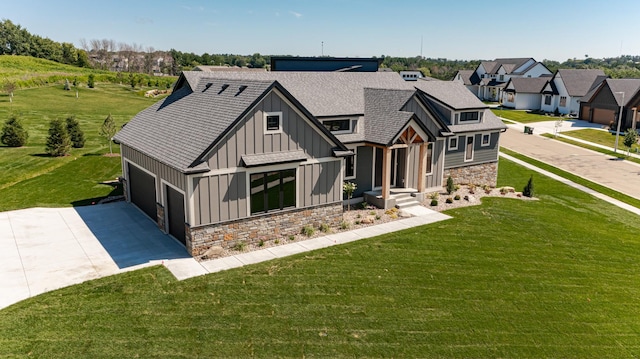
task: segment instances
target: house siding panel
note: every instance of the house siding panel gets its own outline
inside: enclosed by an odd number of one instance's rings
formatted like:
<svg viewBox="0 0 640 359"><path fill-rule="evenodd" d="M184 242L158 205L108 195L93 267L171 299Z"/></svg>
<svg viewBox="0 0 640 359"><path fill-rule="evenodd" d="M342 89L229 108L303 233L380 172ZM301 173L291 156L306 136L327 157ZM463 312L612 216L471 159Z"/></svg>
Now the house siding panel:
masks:
<svg viewBox="0 0 640 359"><path fill-rule="evenodd" d="M200 210L200 215L195 216L194 225L201 225L236 219L243 218L248 216L247 207L246 179L248 175L244 172L225 174L194 178L194 201Z"/></svg>
<svg viewBox="0 0 640 359"><path fill-rule="evenodd" d="M432 134L436 135L439 133L439 129L432 118L423 108L416 100L415 97L408 101L404 109L406 111L410 112L414 112ZM424 139L425 141L428 139Z"/></svg>
<svg viewBox="0 0 640 359"><path fill-rule="evenodd" d="M481 140L482 134L473 134L474 138L474 153L472 161L464 161L466 139L468 135L458 135L458 148L454 150L446 150L445 163L444 168L446 169L463 166L467 166L489 162L497 162L499 147L498 145L499 133L496 132L491 134L489 146L481 147Z"/></svg>
<svg viewBox="0 0 640 359"><path fill-rule="evenodd" d="M163 180L184 191L185 191L186 175L150 157L123 144L121 147L121 153L122 157L130 161L156 175L158 185L162 179ZM162 197L161 190L161 186L157 185L156 192L156 197L159 201Z"/></svg>
<svg viewBox="0 0 640 359"><path fill-rule="evenodd" d="M372 179L374 166L373 159L373 147L367 146L360 146L357 148L356 169L356 178L348 181L355 183L357 186L356 190L353 194L353 198L362 197L363 193L372 189Z"/></svg>
<svg viewBox="0 0 640 359"><path fill-rule="evenodd" d="M446 140L442 139L438 139L434 144L433 149L433 154L432 154L434 161L431 174L427 174L426 179L426 188L431 188L438 187L442 186L443 170L444 170L443 165L443 158L445 154L445 149Z"/></svg>

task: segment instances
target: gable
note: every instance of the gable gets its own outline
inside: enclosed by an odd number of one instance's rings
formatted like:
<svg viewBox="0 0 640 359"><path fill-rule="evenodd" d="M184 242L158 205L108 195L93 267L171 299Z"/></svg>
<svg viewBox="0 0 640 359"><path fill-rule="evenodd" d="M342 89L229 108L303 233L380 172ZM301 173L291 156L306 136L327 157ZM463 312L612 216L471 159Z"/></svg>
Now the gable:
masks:
<svg viewBox="0 0 640 359"><path fill-rule="evenodd" d="M275 89L269 93L215 145L204 158L211 170L246 166L242 160L242 156L260 157L259 155L270 155L263 158L288 158L292 156L285 156L288 152L296 154L296 159L302 159L298 154L303 153L306 159L332 157L334 148L340 144L322 131L316 122L300 110L279 91ZM277 131L268 131L266 127L265 115L276 115L280 116L281 129Z"/></svg>

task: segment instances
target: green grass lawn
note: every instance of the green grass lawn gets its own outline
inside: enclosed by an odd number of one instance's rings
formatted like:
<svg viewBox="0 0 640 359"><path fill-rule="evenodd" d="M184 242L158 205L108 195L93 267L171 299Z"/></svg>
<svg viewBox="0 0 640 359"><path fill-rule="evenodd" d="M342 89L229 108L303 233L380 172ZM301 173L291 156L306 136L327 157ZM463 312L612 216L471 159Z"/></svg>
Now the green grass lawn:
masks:
<svg viewBox="0 0 640 359"><path fill-rule="evenodd" d="M118 127L130 120L135 114L154 103L157 99L145 98L138 89L134 90L128 86L98 83L94 89L80 87L77 99L75 91L64 91L62 85L48 86L15 91L12 103L7 94L0 95L0 120L3 125L12 113L18 114L29 133L29 140L27 146L20 148L11 148L0 145L0 211L37 206L57 206L77 204L111 193L112 187L98 184L100 182L113 179L121 173L118 158L95 158L87 155L104 154L109 152L108 145L103 138L99 136L99 129L107 115L111 113ZM84 149L72 149L70 157L54 158L45 155L45 145L50 119L65 119L70 115L75 115L87 140ZM114 145L113 150L117 153L120 146ZM92 185L80 185L88 181Z"/></svg>
<svg viewBox="0 0 640 359"><path fill-rule="evenodd" d="M0 311L0 356L62 357L209 357L232 358L315 357L478 358L616 358L640 356L640 236L640 222L627 212L553 180L534 174L537 201L496 198L485 199L482 205L449 211L451 220L179 282L160 266L92 281L31 298ZM503 159L499 166L499 185L524 186L532 172Z"/></svg>
<svg viewBox="0 0 640 359"><path fill-rule="evenodd" d="M607 131L598 130L594 129L585 129L581 130L577 130L561 132L564 135L584 140L609 147L614 148L615 144L615 135ZM624 134L619 135L619 141L618 148L626 152L626 148L624 145ZM640 149L640 145L636 144L632 147L632 152L635 152L636 149Z"/></svg>
<svg viewBox="0 0 640 359"><path fill-rule="evenodd" d="M501 108L503 109L496 109L491 109L497 116L512 120L517 122L524 123L528 123L546 121L555 121L560 119L556 117L537 114L529 113L528 111L520 110L516 110Z"/></svg>

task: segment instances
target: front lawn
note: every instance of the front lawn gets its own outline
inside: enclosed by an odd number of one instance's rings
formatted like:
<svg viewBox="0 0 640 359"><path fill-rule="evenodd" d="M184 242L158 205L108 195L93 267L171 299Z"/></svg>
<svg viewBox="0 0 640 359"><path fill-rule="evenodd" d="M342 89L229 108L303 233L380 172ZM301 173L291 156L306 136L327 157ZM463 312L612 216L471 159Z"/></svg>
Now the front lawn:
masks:
<svg viewBox="0 0 640 359"><path fill-rule="evenodd" d="M560 118L547 115L543 115L531 113L527 111L521 110L515 110L503 108L499 109L493 108L491 109L497 116L511 120L522 123L529 123L545 121L555 121L560 119Z"/></svg>
<svg viewBox="0 0 640 359"><path fill-rule="evenodd" d="M67 357L206 357L235 358L311 357L484 358L615 358L640 356L640 286L636 285L640 272L640 224L636 216L553 180L534 174L535 189L539 202L487 197L482 205L449 211L451 220L179 282L160 266L92 281L35 297L0 311L0 356ZM500 184L522 189L532 172L505 160L499 161Z"/></svg>
<svg viewBox="0 0 640 359"><path fill-rule="evenodd" d="M574 130L572 131L560 132L564 135L584 140L609 147L614 148L615 144L615 134L605 131L594 129L585 129L581 130ZM626 152L627 149L624 145L624 134L620 134L619 139L618 148ZM632 152L635 152L636 149L640 149L640 145L636 144L632 146Z"/></svg>

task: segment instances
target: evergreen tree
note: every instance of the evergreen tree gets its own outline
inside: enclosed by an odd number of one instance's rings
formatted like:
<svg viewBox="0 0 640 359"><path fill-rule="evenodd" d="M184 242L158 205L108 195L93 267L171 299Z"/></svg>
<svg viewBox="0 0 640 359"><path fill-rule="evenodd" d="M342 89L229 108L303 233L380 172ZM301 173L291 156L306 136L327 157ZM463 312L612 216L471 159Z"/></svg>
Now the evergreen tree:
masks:
<svg viewBox="0 0 640 359"><path fill-rule="evenodd" d="M446 188L447 194L452 194L455 190L455 185L453 180L451 176L450 175L447 179Z"/></svg>
<svg viewBox="0 0 640 359"><path fill-rule="evenodd" d="M534 196L534 192L533 177L531 176L523 190L523 195L527 197L532 197Z"/></svg>
<svg viewBox="0 0 640 359"><path fill-rule="evenodd" d="M10 147L19 147L23 146L27 143L28 137L28 132L24 129L20 120L14 115L6 121L4 127L3 125L2 133L0 137L0 141L4 144Z"/></svg>
<svg viewBox="0 0 640 359"><path fill-rule="evenodd" d="M107 140L109 144L110 153L112 154L112 139L115 134L117 131L115 123L113 119L112 118L111 114L109 114L101 126L99 134Z"/></svg>
<svg viewBox="0 0 640 359"><path fill-rule="evenodd" d="M79 122L75 118L75 116L71 115L66 120L66 129L73 147L76 148L80 148L84 147L85 141L84 133L79 126Z"/></svg>
<svg viewBox="0 0 640 359"><path fill-rule="evenodd" d="M89 74L88 77L88 87L90 88L94 88L95 84L95 81L94 74Z"/></svg>
<svg viewBox="0 0 640 359"><path fill-rule="evenodd" d="M67 155L69 153L71 146L71 142L65 126L62 120L57 119L50 122L49 134L46 143L46 152L51 156L58 157Z"/></svg>

